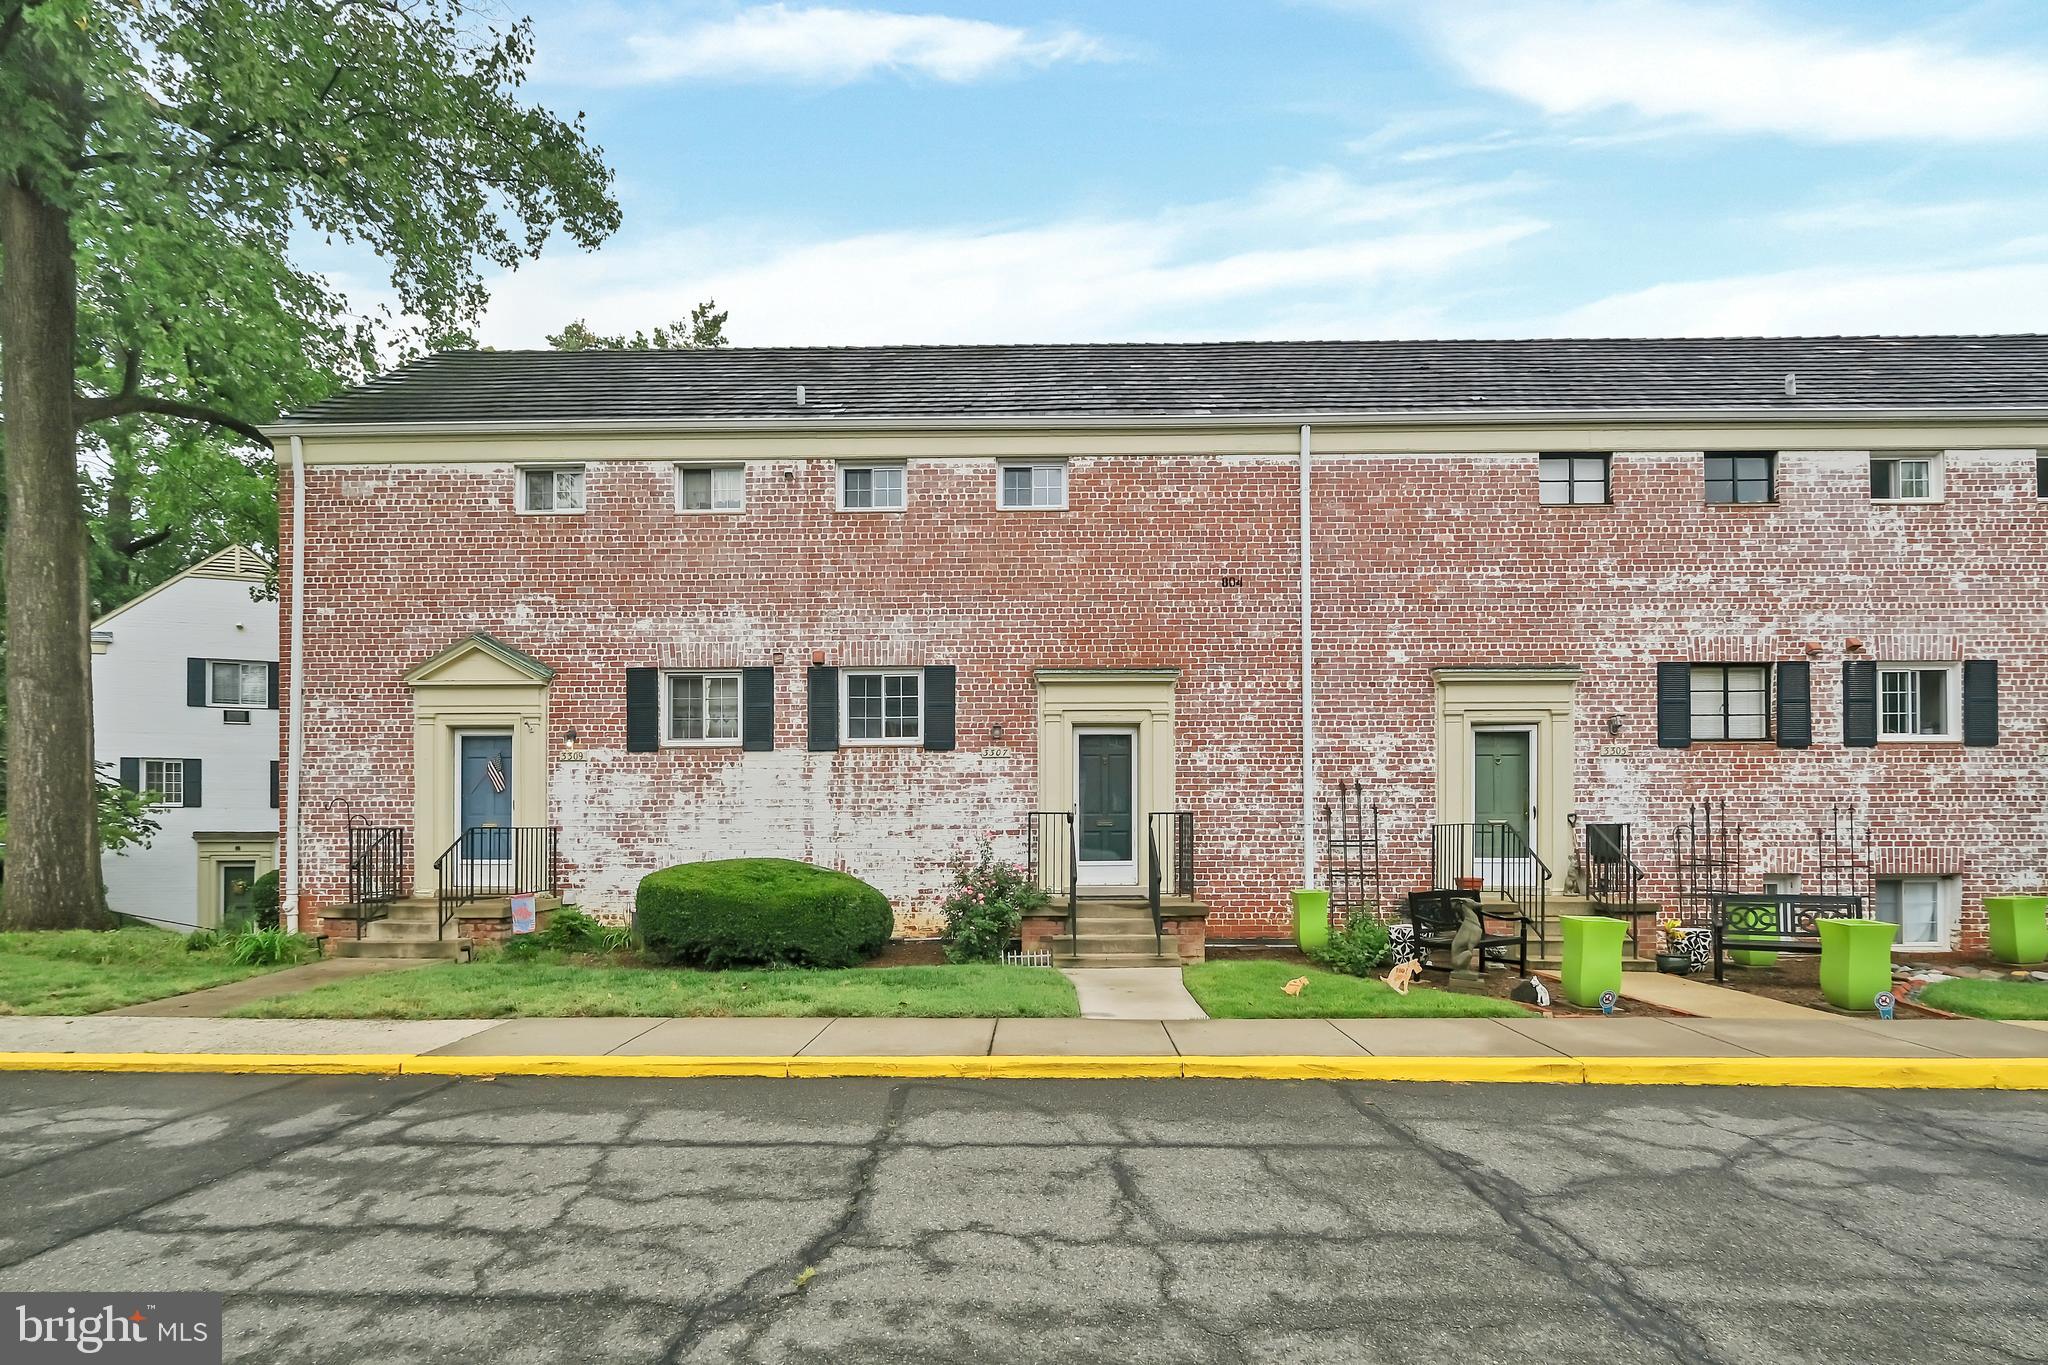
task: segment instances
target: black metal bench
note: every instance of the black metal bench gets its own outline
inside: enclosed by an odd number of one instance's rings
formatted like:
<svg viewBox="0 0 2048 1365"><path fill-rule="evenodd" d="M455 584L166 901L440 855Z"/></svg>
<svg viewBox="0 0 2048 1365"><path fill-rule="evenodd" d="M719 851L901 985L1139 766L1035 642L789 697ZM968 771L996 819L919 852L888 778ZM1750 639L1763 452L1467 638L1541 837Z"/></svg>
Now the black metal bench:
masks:
<svg viewBox="0 0 2048 1365"><path fill-rule="evenodd" d="M1476 911L1482 932L1474 959L1474 969L1482 974L1489 959L1504 966L1512 962L1523 977L1528 975L1529 921L1517 911L1484 904L1474 893L1462 890L1410 891L1407 900L1407 913L1413 927L1415 958L1427 970L1451 973L1450 951L1454 936L1463 925L1466 906ZM1437 966L1428 960L1432 949L1443 949L1447 965ZM1494 932L1487 928L1489 922L1513 925L1513 932ZM1512 946L1516 951L1512 956L1501 951Z"/></svg>
<svg viewBox="0 0 2048 1365"><path fill-rule="evenodd" d="M1822 950L1815 921L1822 918L1871 919L1875 915L1861 896L1715 892L1709 895L1715 981L1725 981L1725 954L1731 951L1785 952L1816 954Z"/></svg>

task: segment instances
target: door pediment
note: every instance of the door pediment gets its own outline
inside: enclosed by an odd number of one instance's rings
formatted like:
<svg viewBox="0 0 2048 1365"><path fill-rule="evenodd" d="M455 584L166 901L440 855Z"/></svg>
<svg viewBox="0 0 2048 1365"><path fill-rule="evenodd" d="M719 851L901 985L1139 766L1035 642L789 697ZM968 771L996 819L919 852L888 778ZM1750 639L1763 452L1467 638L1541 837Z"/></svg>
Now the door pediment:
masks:
<svg viewBox="0 0 2048 1365"><path fill-rule="evenodd" d="M409 671L403 680L410 686L507 686L530 687L549 683L555 671L530 656L484 632L474 632Z"/></svg>

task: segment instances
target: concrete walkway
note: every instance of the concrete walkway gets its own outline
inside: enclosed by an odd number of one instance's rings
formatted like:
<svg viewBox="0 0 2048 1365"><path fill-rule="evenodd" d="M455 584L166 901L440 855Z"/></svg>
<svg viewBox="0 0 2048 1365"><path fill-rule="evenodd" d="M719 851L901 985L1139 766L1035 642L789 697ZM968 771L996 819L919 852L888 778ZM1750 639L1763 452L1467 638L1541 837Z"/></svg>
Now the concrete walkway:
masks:
<svg viewBox="0 0 2048 1365"><path fill-rule="evenodd" d="M1626 999L1634 1000L1699 1018L1729 1020L1782 1019L1832 1020L1839 1017L1822 1011L1688 977L1655 972L1624 972L1620 994Z"/></svg>
<svg viewBox="0 0 2048 1365"><path fill-rule="evenodd" d="M1179 968L1146 968L1084 968L1062 969L1062 973L1074 984L1084 1019L1119 1020L1206 1020L1206 1014L1186 989Z"/></svg>
<svg viewBox="0 0 2048 1365"><path fill-rule="evenodd" d="M250 1002L296 993L350 977L431 965L427 960L334 958L256 976L226 985L142 1003L104 1012L116 1016L219 1018Z"/></svg>

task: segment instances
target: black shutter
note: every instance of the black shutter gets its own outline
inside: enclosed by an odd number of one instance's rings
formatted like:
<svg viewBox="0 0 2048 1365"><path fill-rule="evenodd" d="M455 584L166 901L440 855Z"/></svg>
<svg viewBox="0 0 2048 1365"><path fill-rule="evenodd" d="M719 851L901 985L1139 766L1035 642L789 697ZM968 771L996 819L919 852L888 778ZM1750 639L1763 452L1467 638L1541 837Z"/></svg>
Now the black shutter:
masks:
<svg viewBox="0 0 2048 1365"><path fill-rule="evenodd" d="M187 707L204 707L207 703L207 659L187 658Z"/></svg>
<svg viewBox="0 0 2048 1365"><path fill-rule="evenodd" d="M122 787L132 792L140 792L142 788L141 769L141 760L137 758L120 758L119 763L119 782Z"/></svg>
<svg viewBox="0 0 2048 1365"><path fill-rule="evenodd" d="M1843 744L1847 747L1876 747L1878 732L1877 671L1876 662L1865 660L1848 660L1843 666Z"/></svg>
<svg viewBox="0 0 2048 1365"><path fill-rule="evenodd" d="M742 749L749 751L768 751L774 748L775 703L775 670L769 666L742 669Z"/></svg>
<svg viewBox="0 0 2048 1365"><path fill-rule="evenodd" d="M1971 660L1964 663L1962 672L1963 706L1963 744L1974 747L1995 747L1998 743L1999 735L1997 665L1996 660Z"/></svg>
<svg viewBox="0 0 2048 1365"><path fill-rule="evenodd" d="M1778 707L1776 721L1777 744L1781 748L1806 748L1811 746L1811 665L1804 661L1788 661L1777 664Z"/></svg>
<svg viewBox="0 0 2048 1365"><path fill-rule="evenodd" d="M924 708L924 749L934 751L949 751L955 748L956 667L948 665L923 668Z"/></svg>
<svg viewBox="0 0 2048 1365"><path fill-rule="evenodd" d="M628 752L656 752L660 746L660 725L659 670L651 668L628 668L626 672L626 748Z"/></svg>
<svg viewBox="0 0 2048 1365"><path fill-rule="evenodd" d="M266 663L267 673L267 708L273 710L279 709L279 665L275 662Z"/></svg>
<svg viewBox="0 0 2048 1365"><path fill-rule="evenodd" d="M836 751L839 747L839 669L830 666L813 665L807 671L808 711L808 750L815 752Z"/></svg>
<svg viewBox="0 0 2048 1365"><path fill-rule="evenodd" d="M279 761L274 760L269 763L269 804L272 809L277 809L279 805L280 781L280 765Z"/></svg>
<svg viewBox="0 0 2048 1365"><path fill-rule="evenodd" d="M1659 663L1657 667L1657 711L1658 745L1663 748L1689 748L1691 741L1691 665L1687 663Z"/></svg>
<svg viewBox="0 0 2048 1365"><path fill-rule="evenodd" d="M197 808L202 806L202 761L195 758L187 758L182 761L183 773L183 806L187 808Z"/></svg>

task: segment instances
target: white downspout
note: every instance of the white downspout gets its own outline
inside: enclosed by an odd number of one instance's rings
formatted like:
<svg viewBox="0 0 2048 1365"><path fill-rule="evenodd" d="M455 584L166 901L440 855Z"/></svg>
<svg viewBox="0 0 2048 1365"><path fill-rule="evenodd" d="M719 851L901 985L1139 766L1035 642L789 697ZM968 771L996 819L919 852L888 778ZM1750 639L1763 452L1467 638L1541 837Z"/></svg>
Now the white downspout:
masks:
<svg viewBox="0 0 2048 1365"><path fill-rule="evenodd" d="M1311 521L1310 482L1312 447L1312 425L1305 423L1300 426L1299 469L1299 565L1302 764L1301 791L1302 889L1317 888L1314 830L1315 753L1312 606Z"/></svg>
<svg viewBox="0 0 2048 1365"><path fill-rule="evenodd" d="M290 683L288 722L284 889L287 932L298 933L300 918L300 821L302 782L304 680L302 664L303 644L305 472L302 438L294 434L290 439L293 490L289 662Z"/></svg>

